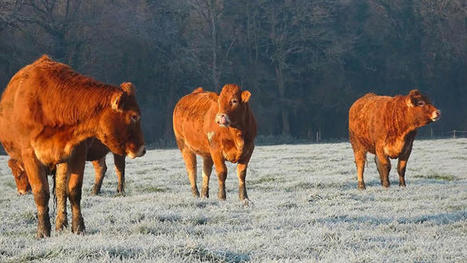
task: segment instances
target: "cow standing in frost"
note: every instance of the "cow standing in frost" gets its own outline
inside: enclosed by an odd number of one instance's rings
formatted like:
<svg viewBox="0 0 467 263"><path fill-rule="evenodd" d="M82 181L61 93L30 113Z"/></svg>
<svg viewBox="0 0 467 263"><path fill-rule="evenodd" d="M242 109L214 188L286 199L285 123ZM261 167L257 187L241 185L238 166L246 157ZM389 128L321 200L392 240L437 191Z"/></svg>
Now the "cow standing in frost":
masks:
<svg viewBox="0 0 467 263"><path fill-rule="evenodd" d="M423 95L417 90L413 90L406 96L397 96L393 97L383 96L378 96L375 94L369 93L357 100L351 107L349 111L349 135L353 150L357 169L358 183L358 189L365 189L365 185L363 177L364 167L367 151L376 155L375 160L380 177L381 183L384 187L389 187L389 173L391 166L389 158L399 158L397 169L399 176L399 186L405 186L405 175L406 165L412 149L413 142L416 136L417 128L424 126L439 119L441 114L439 110L433 106L427 97Z"/></svg>
<svg viewBox="0 0 467 263"><path fill-rule="evenodd" d="M13 162L22 162L33 192L37 210L38 225L37 234L38 238L50 236L50 222L48 204L50 194L47 176L47 172L59 164L57 175L65 184L61 190L57 184L57 190L69 197L72 210L72 232L81 233L85 229L80 207L81 194L84 168L88 147L88 139L94 137L98 139L113 152L120 155L128 155L131 159L144 155L145 149L140 120L140 111L136 100L134 87L130 82L123 83L118 87L102 83L77 73L65 64L56 62L44 55L33 63L23 68L12 77L0 100L0 141ZM66 220L57 215L56 228L61 230L66 224Z"/></svg>
<svg viewBox="0 0 467 263"><path fill-rule="evenodd" d="M239 183L239 199L247 202L248 198L245 184L246 170L254 148L254 141L256 134L256 122L248 102L251 95L249 91L242 91L239 86L232 84L226 84L219 95L213 92L207 92L200 88L196 89L190 94L183 97L176 105L173 114L173 127L177 144L183 156L194 197L199 197L196 181L196 153L203 158L203 181L201 197L209 197L209 180L213 164L217 173L219 186L218 198L222 200L226 199L225 184L227 173L225 161L237 163L237 172Z"/></svg>

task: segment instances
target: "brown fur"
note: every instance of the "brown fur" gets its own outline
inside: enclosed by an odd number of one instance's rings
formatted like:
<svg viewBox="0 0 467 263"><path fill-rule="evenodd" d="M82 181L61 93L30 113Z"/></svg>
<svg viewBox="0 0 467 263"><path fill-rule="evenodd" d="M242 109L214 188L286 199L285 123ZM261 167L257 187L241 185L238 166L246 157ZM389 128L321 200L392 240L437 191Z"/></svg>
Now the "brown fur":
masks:
<svg viewBox="0 0 467 263"><path fill-rule="evenodd" d="M140 122L140 111L134 95L134 86L130 83L122 83L121 87L112 86L94 80L73 71L69 66L56 62L44 55L40 59L18 71L12 78L2 95L0 103L0 140L5 150L13 161L22 161L33 192L38 214L38 237L50 236L50 222L48 212L49 189L46 173L60 163L63 165L67 183L66 193L70 199L74 220L72 230L80 234L84 229L80 208L82 177L88 147L86 139L94 137L98 139L113 152L122 155L127 154L133 158L144 154L144 145Z"/></svg>
<svg viewBox="0 0 467 263"><path fill-rule="evenodd" d="M256 133L256 122L248 103L250 92L241 90L239 86L232 84L226 84L220 94L205 91L201 88L197 88L190 94L183 97L175 107L173 115L173 127L178 146L183 156L194 196L199 196L196 180L196 154L203 158L203 178L202 197L209 197L209 178L214 164L219 181L219 188L218 195L219 199L225 199L225 181L227 173L225 161L237 163L237 173L239 180L239 199L248 200L245 183L246 172L247 166L253 152ZM230 118L230 123L222 123Z"/></svg>
<svg viewBox="0 0 467 263"><path fill-rule="evenodd" d="M351 107L349 111L349 135L353 150L357 167L358 185L359 189L365 189L365 184L363 178L364 165L367 152L369 152L376 155L375 159L380 176L382 185L389 188L389 181L388 177L390 169L390 163L389 158L399 158L398 164L399 182L399 186L405 186L405 173L406 165L412 149L412 145L416 135L416 129L437 120L440 116L440 112L431 103L427 97L423 95L417 90L413 90L406 96L397 96L393 97L383 96L377 96L376 94L370 93L357 100Z"/></svg>

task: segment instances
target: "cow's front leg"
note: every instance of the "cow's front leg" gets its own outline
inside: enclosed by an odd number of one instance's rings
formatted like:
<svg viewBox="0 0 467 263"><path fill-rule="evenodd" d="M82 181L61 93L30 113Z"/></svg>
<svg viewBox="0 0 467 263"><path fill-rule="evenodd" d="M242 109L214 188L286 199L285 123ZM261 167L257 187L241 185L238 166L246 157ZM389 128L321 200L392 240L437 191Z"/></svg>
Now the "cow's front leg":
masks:
<svg viewBox="0 0 467 263"><path fill-rule="evenodd" d="M49 214L48 203L50 195L46 172L43 166L37 159L32 149L30 150L24 151L22 156L24 165L29 182L31 186L35 201L37 209L38 226L37 231L37 238L49 237L51 228Z"/></svg>
<svg viewBox="0 0 467 263"><path fill-rule="evenodd" d="M399 186L404 187L406 186L405 178L406 166L410 155L411 153L413 140L408 146L408 147L404 153L399 157L397 169L399 177Z"/></svg>
<svg viewBox="0 0 467 263"><path fill-rule="evenodd" d="M115 171L117 175L118 181L118 185L117 192L120 194L124 194L125 178L125 156L114 154L113 153L114 159Z"/></svg>
<svg viewBox="0 0 467 263"><path fill-rule="evenodd" d="M55 193L57 200L56 231L60 231L68 226L67 214L66 210L67 198L67 181L69 174L68 166L67 163L61 163L56 166L55 185Z"/></svg>
<svg viewBox="0 0 467 263"><path fill-rule="evenodd" d="M227 168L225 164L225 162L221 154L214 154L216 155L212 155L212 157L216 171L218 178L219 189L218 190L218 197L221 201L226 199L225 182L227 174Z"/></svg>
<svg viewBox="0 0 467 263"><path fill-rule="evenodd" d="M378 173L379 171L381 183L383 187L388 187L390 186L389 177L389 173L391 168L391 164L387 156L383 155L385 154L381 152L378 152L377 150L375 160L377 167Z"/></svg>
<svg viewBox="0 0 467 263"><path fill-rule="evenodd" d="M84 232L85 228L84 221L81 212L80 205L82 190L83 174L85 165L86 153L86 147L83 143L76 148L74 153L68 162L68 166L70 170L70 176L68 184L68 192L71 206L72 210L72 232L79 234Z"/></svg>
<svg viewBox="0 0 467 263"><path fill-rule="evenodd" d="M245 180L246 176L247 168L248 163L239 162L237 166L237 174L239 182L239 199L243 201L244 200L248 200L248 196L247 194Z"/></svg>
<svg viewBox="0 0 467 263"><path fill-rule="evenodd" d="M253 149L250 150L245 158L240 160L237 166L237 174L239 182L239 199L243 201L248 201L248 197L246 189L246 180L245 182L246 177L248 164L250 159L253 152Z"/></svg>

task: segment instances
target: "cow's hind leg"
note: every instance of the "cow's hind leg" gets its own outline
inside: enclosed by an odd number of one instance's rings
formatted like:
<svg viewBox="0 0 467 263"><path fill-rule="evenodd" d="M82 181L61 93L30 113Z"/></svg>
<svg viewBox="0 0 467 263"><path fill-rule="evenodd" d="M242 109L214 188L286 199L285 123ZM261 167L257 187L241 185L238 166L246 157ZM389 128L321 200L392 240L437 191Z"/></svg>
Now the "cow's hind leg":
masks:
<svg viewBox="0 0 467 263"><path fill-rule="evenodd" d="M36 205L37 211L38 224L37 235L38 238L49 237L51 228L50 222L48 205L50 194L46 171L37 159L34 152L32 150L24 152L22 156L25 170L32 189L32 191Z"/></svg>
<svg viewBox="0 0 467 263"><path fill-rule="evenodd" d="M67 181L69 173L68 172L68 165L65 163L61 163L56 166L56 174L55 178L56 182L55 187L55 193L57 200L57 208L56 223L55 221L57 231L61 231L68 226L67 214L66 210L67 198Z"/></svg>
<svg viewBox="0 0 467 263"><path fill-rule="evenodd" d="M387 156L386 156L381 152L377 151L375 159L376 164L378 172L379 172L381 183L383 187L388 187L390 186L389 177L389 173L391 168L391 164Z"/></svg>
<svg viewBox="0 0 467 263"><path fill-rule="evenodd" d="M211 172L212 172L213 162L212 158L209 156L207 157L203 157L203 172L202 170L203 182L201 196L207 198L209 198L209 183Z"/></svg>
<svg viewBox="0 0 467 263"><path fill-rule="evenodd" d="M358 189L360 189L362 190L366 188L363 175L364 173L364 167L366 159L366 152L359 151L355 151L357 152L354 152L355 161L357 172L358 185Z"/></svg>
<svg viewBox="0 0 467 263"><path fill-rule="evenodd" d="M72 232L79 234L84 232L85 228L84 221L81 212L80 204L82 192L83 174L85 165L86 153L86 148L84 144L80 144L77 148L72 156L68 162L68 169L70 169L70 177L68 183L68 188L69 198L72 210Z"/></svg>
<svg viewBox="0 0 467 263"><path fill-rule="evenodd" d="M104 157L98 160L92 161L93 167L94 165L95 175L95 181L92 192L93 195L98 195L100 192L103 180L104 179L107 168L105 160L105 155Z"/></svg>
<svg viewBox="0 0 467 263"><path fill-rule="evenodd" d="M117 155L118 154L113 154L114 158L115 171L118 179L118 182L117 193L122 194L124 194L125 178L125 156Z"/></svg>
<svg viewBox="0 0 467 263"><path fill-rule="evenodd" d="M183 159L184 159L188 176L191 186L193 196L196 197L200 197L196 182L197 176L196 155L191 151L186 148L182 150Z"/></svg>

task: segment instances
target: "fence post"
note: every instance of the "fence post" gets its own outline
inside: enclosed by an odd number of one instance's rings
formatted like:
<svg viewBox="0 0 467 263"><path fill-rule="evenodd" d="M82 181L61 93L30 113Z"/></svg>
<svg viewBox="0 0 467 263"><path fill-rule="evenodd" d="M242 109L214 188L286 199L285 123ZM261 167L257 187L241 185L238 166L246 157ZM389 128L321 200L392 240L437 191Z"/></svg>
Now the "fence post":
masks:
<svg viewBox="0 0 467 263"><path fill-rule="evenodd" d="M456 130L453 130L453 139L456 139Z"/></svg>

